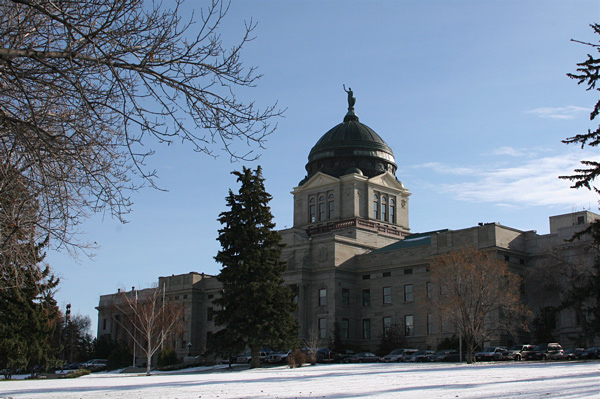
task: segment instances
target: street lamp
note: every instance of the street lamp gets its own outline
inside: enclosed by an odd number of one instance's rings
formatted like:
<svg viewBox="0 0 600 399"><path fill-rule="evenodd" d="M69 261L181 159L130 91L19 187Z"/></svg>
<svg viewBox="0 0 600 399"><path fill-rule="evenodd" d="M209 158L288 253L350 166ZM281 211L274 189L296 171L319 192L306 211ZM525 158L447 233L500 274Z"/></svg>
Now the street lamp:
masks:
<svg viewBox="0 0 600 399"><path fill-rule="evenodd" d="M190 341L187 345L188 349L188 356L191 357L191 350L192 344Z"/></svg>

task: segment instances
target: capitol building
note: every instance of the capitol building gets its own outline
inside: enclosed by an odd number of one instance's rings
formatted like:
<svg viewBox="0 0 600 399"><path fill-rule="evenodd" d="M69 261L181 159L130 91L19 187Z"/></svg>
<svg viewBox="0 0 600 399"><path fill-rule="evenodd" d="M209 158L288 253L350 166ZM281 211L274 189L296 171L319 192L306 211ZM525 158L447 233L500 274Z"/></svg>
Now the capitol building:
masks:
<svg viewBox="0 0 600 399"><path fill-rule="evenodd" d="M600 216L587 210L549 217L550 234L539 235L534 231L523 231L496 223L485 223L456 230L444 229L426 232L411 232L409 223L410 191L400 180L393 151L379 134L360 121L354 110L354 98L349 90L347 112L341 122L322 135L308 154L307 173L292 190L293 227L279 231L285 246L282 255L288 266L283 278L293 291L297 309L294 314L300 326L299 336L302 340L316 331L324 344L331 342L335 331L341 343L348 348L375 351L387 327L401 325L408 347L434 350L443 339L458 335L455 327L430 313L427 293L431 286L428 265L432 258L452 250L470 247L484 251L507 263L511 271L523 277L522 300L537 317L546 307L558 305L560 299L556 292L539 290L535 284L530 284L530 270L553 260L549 254L558 251L573 259L583 257L585 263L595 260L585 249L590 243L583 241L569 242L565 241ZM221 329L213 321L214 301L220 294L221 288L217 278L199 271L180 275L171 275L165 270L165 277L158 277L158 285L165 288L168 299L180 302L184 307L184 330L172 343L181 356L202 354L210 344L211 336ZM582 333L578 318L574 311L566 309L557 314L551 325L553 337L565 347L581 345ZM119 293L101 295L98 308L98 338L108 333L114 339L127 339L126 333L115 320L119 312L115 306ZM521 337L499 336L488 344L535 343L533 335L524 332Z"/></svg>

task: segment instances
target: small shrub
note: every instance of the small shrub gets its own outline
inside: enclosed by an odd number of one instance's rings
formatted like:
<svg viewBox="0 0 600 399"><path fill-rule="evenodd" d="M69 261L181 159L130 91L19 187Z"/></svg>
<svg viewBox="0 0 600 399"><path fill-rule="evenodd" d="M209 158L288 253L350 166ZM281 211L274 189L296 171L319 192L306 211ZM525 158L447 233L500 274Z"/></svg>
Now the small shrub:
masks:
<svg viewBox="0 0 600 399"><path fill-rule="evenodd" d="M162 368L173 365L180 363L176 353L172 348L167 346L160 352L158 357L157 364L159 368Z"/></svg>
<svg viewBox="0 0 600 399"><path fill-rule="evenodd" d="M301 367L307 360L306 354L302 351L298 349L295 349L288 357L288 364L290 368Z"/></svg>
<svg viewBox="0 0 600 399"><path fill-rule="evenodd" d="M88 375L92 372L88 369L79 369L77 370L72 370L60 377L61 378L77 378L86 375Z"/></svg>

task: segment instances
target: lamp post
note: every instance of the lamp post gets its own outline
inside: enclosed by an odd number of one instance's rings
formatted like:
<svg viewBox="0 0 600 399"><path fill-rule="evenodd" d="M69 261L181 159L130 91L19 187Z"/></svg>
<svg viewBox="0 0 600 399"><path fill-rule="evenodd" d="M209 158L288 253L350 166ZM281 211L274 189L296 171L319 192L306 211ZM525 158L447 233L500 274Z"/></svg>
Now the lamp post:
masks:
<svg viewBox="0 0 600 399"><path fill-rule="evenodd" d="M191 357L191 350L192 344L190 341L187 345L188 349L188 356Z"/></svg>

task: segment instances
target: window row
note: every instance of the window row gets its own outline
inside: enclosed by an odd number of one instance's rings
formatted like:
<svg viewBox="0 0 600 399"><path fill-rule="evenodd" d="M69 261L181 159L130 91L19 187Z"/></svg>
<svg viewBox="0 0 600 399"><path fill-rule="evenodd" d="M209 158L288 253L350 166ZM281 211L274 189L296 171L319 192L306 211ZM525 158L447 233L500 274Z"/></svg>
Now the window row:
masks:
<svg viewBox="0 0 600 399"><path fill-rule="evenodd" d="M395 325L392 317L383 317L382 322L382 330L384 337L391 333L393 329L401 329L400 333L407 337L414 336L415 334L415 324L414 315L405 315L403 319L403 324L399 325L396 321ZM431 335L437 333L437 332L450 331L450 326L448 320L437 317L438 321L438 329L435 328L435 316L431 314L426 314L426 334ZM367 318L362 320L362 339L370 339L374 338L371 329L371 319ZM342 339L349 339L349 319L342 319L340 326L340 335Z"/></svg>
<svg viewBox="0 0 600 399"><path fill-rule="evenodd" d="M414 336L414 315L404 315L403 334L405 336ZM370 339L374 338L372 330L371 318L362 319L362 329L361 333L362 339ZM342 318L339 326L340 338L343 339L350 339L350 319L346 318ZM391 317L385 317L381 320L383 321L382 330L384 335L388 334L392 328L399 328L393 324ZM326 338L326 319L323 318L319 320L319 333L320 338Z"/></svg>
<svg viewBox="0 0 600 399"><path fill-rule="evenodd" d="M414 284L407 284L403 286L402 299L404 303L414 302ZM391 286L382 287L382 302L384 305L393 303L393 292ZM371 289L362 289L361 305L366 307L371 306L372 298ZM327 288L320 288L318 291L318 306L327 306ZM343 288L341 294L341 305L345 307L350 307L350 289ZM427 298L431 298L432 288L432 282L426 282L426 292Z"/></svg>

